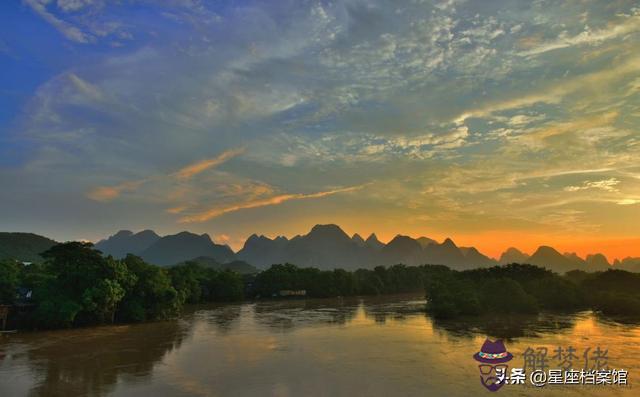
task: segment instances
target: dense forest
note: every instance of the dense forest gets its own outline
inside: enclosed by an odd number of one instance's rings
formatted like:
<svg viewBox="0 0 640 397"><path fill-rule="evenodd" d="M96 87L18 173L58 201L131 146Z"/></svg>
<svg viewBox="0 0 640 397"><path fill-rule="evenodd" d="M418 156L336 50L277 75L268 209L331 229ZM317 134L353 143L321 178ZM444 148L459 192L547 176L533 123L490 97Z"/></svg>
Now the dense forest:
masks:
<svg viewBox="0 0 640 397"><path fill-rule="evenodd" d="M574 270L562 276L540 267L516 264L460 271L437 265L378 267L353 271L300 268L291 264L277 264L255 275L241 275L230 270L213 269L195 261L167 268L152 265L133 255L120 259L104 256L89 243L71 242L53 246L41 254L45 261L28 265L10 260L0 261L0 303L13 305L13 321L22 328L56 328L120 322L125 323L167 318L178 314L185 304L277 297L284 290L305 291L307 297L315 298L414 292L426 293L427 309L434 317L443 318L492 312L535 313L541 310L577 310L590 308L608 315L640 315L640 275L619 270L590 273Z"/></svg>
<svg viewBox="0 0 640 397"><path fill-rule="evenodd" d="M167 269L146 263L141 258L129 255L119 261L109 256L105 257L89 243L72 242L55 245L41 255L46 261L26 266L19 262L8 260L0 261L0 302L14 305L19 311L18 326L32 328L56 328L118 322L132 322L167 318L179 313L184 304L215 301L239 300L243 297L244 282L241 275L228 270L221 271L200 266L195 263L187 263Z"/></svg>

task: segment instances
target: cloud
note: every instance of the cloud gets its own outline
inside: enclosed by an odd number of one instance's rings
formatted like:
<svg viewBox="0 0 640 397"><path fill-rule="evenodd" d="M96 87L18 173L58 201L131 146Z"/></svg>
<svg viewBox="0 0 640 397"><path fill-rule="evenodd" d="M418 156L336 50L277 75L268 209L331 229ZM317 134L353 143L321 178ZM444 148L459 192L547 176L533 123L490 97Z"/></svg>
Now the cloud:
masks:
<svg viewBox="0 0 640 397"><path fill-rule="evenodd" d="M82 79L74 73L69 73L68 76L74 87L84 95L89 98L93 100L103 100L103 94L99 88Z"/></svg>
<svg viewBox="0 0 640 397"><path fill-rule="evenodd" d="M329 201L311 200L305 215L290 216L299 206L282 206L283 217L273 222L268 206L313 197L318 186L357 186L373 178L378 182L363 195L355 194L344 204L377 212L376 221L401 229L409 224L450 233L525 226L556 231L561 218L545 217L545 207L562 201L563 211L580 209L573 223L601 227L604 233L633 230L630 219L602 218L599 205L613 212L626 210L614 204L636 200L635 180L620 170L638 165L637 107L640 63L636 50L639 36L631 25L638 16L623 21L618 15L629 14L629 5L620 2L603 7L585 1L557 5L540 2L392 2L376 0L364 2L251 2L220 7L211 2L183 1L145 2L145 13L130 12L135 1L30 0L29 14L45 13L76 33L74 41L100 43L95 46L72 45L66 39L55 55L43 50L42 60L57 67L54 77L40 86L15 124L12 140L4 140L0 148L25 166L0 169L0 179L12 178L0 194L1 208L19 208L0 217L22 226L26 221L56 224L51 218L74 215L84 205L88 213L113 211L103 227L136 221L142 226L170 230L187 218L202 233L210 226L234 239L254 232L271 233L290 231L312 217L328 216ZM49 216L34 218L33 211L43 196L58 204ZM219 215L260 206L259 216L241 212L227 218ZM126 44L116 49L110 47L113 40ZM360 222L375 222L355 213ZM615 178L620 184L597 183ZM26 47L17 40L12 50ZM427 213L432 222L417 219ZM218 164L242 156L223 167ZM111 206L99 203L119 200Z"/></svg>
<svg viewBox="0 0 640 397"><path fill-rule="evenodd" d="M78 11L86 7L96 3L96 1L92 0L57 0L57 4L58 8L65 12L71 12Z"/></svg>
<svg viewBox="0 0 640 397"><path fill-rule="evenodd" d="M584 182L582 186L568 186L564 188L565 191L572 192L591 189L597 189L609 192L616 192L619 190L615 187L621 182L615 178L608 178L610 179L595 181L588 181Z"/></svg>
<svg viewBox="0 0 640 397"><path fill-rule="evenodd" d="M91 190L87 193L87 197L93 200L101 202L108 202L113 200L117 198L124 192L132 191L136 189L146 182L146 180L141 180L137 181L129 181L113 186L103 186L97 187Z"/></svg>
<svg viewBox="0 0 640 397"><path fill-rule="evenodd" d="M244 153L244 148L228 150L213 158L201 161L187 166L168 176L161 175L151 176L141 180L124 182L114 186L100 186L92 189L87 193L87 197L96 201L106 202L111 201L117 198L124 192L134 191L143 184L152 181L160 184L164 184L174 179L181 181L185 181L190 179L194 176L219 165L227 161L232 158ZM183 205L166 210L170 213L178 213L187 208Z"/></svg>
<svg viewBox="0 0 640 397"><path fill-rule="evenodd" d="M213 158L203 160L185 167L171 175L182 180L186 180L209 169L217 166L227 161L244 153L245 149L243 147L238 149L234 149L228 150Z"/></svg>
<svg viewBox="0 0 640 397"><path fill-rule="evenodd" d="M619 205L633 205L638 204L640 203L640 199L637 199L627 198L625 199L620 200L616 203Z"/></svg>
<svg viewBox="0 0 640 397"><path fill-rule="evenodd" d="M574 46L585 45L595 45L600 44L605 41L621 37L636 32L640 32L640 16L625 17L624 22L612 26L604 29L592 31L587 27L584 31L577 35L573 36L567 36L565 31L555 40L542 43L525 51L518 53L522 56L529 56L542 54L551 51Z"/></svg>
<svg viewBox="0 0 640 397"><path fill-rule="evenodd" d="M268 198L233 205L225 207L215 207L205 211L196 214L183 217L179 219L179 223L190 223L203 222L220 216L229 213L247 209L277 205L288 201L295 200L319 198L352 191L358 190L364 187L364 185L355 186L307 194L298 193L294 194L283 194Z"/></svg>
<svg viewBox="0 0 640 397"><path fill-rule="evenodd" d="M58 18L47 10L46 6L49 1L47 0L24 0L32 9L46 21L54 27L68 39L75 42L82 43L88 43L92 41L92 36L83 32L78 28Z"/></svg>
<svg viewBox="0 0 640 397"><path fill-rule="evenodd" d="M565 96L576 92L580 90L588 90L592 92L596 89L607 89L612 82L616 80L620 80L631 74L639 73L640 69L640 57L629 57L623 61L617 62L612 68L606 68L578 76L572 79L564 79L534 92L501 101L497 101L478 108L466 111L456 117L452 121L460 126L464 122L469 118L479 118L486 117L494 113L514 109L524 108L538 103L555 104L559 104Z"/></svg>

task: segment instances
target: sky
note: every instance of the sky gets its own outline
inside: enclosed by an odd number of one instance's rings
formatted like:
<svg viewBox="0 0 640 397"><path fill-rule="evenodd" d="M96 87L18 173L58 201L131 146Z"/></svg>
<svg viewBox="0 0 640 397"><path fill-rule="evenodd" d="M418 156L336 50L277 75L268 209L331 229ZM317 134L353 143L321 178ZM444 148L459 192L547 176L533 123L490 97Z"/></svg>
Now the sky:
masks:
<svg viewBox="0 0 640 397"><path fill-rule="evenodd" d="M305 234L314 224L338 223L347 233L376 234L383 242L399 234L453 239L460 245L473 245L493 257L512 245L532 254L538 245L552 245L563 252L604 253L609 259L640 255L640 5L635 1L455 1L203 1L15 0L0 2L0 230L35 232L61 241L75 239L98 240L122 229L152 229L163 235L185 230L210 234L217 243L227 243L237 250L253 232L269 236Z"/></svg>

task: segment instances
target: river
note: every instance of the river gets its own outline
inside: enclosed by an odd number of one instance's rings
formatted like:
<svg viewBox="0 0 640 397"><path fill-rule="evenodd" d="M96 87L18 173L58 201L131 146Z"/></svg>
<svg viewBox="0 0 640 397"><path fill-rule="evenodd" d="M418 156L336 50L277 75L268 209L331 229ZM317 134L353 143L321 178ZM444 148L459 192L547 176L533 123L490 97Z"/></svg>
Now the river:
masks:
<svg viewBox="0 0 640 397"><path fill-rule="evenodd" d="M419 296L402 295L375 298L277 301L193 307L179 319L161 322L45 332L29 332L0 335L0 396L71 396L94 395L131 396L464 396L490 395L511 396L631 396L640 394L640 326L636 323L613 322L589 312L509 317L500 316L443 321L436 321L424 313L425 301ZM487 338L503 338L508 349L514 356L509 367L523 367L525 350L548 348L547 362L554 368L553 349L572 346L576 350L573 368L583 368L584 350L607 349L608 367L628 370L628 386L606 385L548 385L540 388L529 385L506 385L495 393L488 393L480 383L478 364L472 357Z"/></svg>

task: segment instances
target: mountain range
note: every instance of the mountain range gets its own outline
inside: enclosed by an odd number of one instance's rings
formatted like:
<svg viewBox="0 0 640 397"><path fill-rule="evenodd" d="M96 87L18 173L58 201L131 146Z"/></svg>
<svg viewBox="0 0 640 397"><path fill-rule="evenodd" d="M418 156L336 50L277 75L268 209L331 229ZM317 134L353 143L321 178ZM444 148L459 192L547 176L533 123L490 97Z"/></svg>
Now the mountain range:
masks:
<svg viewBox="0 0 640 397"><path fill-rule="evenodd" d="M58 242L33 233L18 233L0 232L0 260L5 259L17 259L24 262L37 262L42 261L41 253L47 250Z"/></svg>
<svg viewBox="0 0 640 397"><path fill-rule="evenodd" d="M531 256L514 248L507 249L497 261L483 254L474 247L457 246L449 237L442 242L426 237L413 238L399 234L386 244L381 242L374 233L365 238L357 234L349 236L337 224L315 225L306 235L298 235L290 239L282 236L272 238L255 234L250 236L239 251L235 252L227 245L217 244L206 234L199 235L186 231L171 235L161 236L149 229L135 233L124 229L94 245L105 254L120 258L130 253L140 256L147 261L162 266L169 266L193 260L203 265L220 269L233 268L243 273L255 272L257 268L266 268L275 263L292 263L302 267L312 266L322 269L342 268L352 270L359 268L372 268L379 265L387 266L401 263L406 265L441 264L460 270L511 263L527 263L544 267L560 273L575 269L590 271L604 270L613 267L640 272L640 258L626 258L610 264L603 254L588 255L584 260L574 253L561 253L549 246L540 246ZM35 261L40 259L39 254L56 242L38 235L23 233L0 233L0 259L13 258L25 261Z"/></svg>
<svg viewBox="0 0 640 397"><path fill-rule="evenodd" d="M145 261L162 266L168 266L196 258L206 257L214 260L219 263L233 262L236 258L234 253L229 246L216 244L211 239L209 235L205 234L199 235L185 231L172 235L162 237L150 230L146 230L136 233L126 230L122 230L114 235L95 244L95 248L106 254L120 259L130 253L142 257Z"/></svg>

